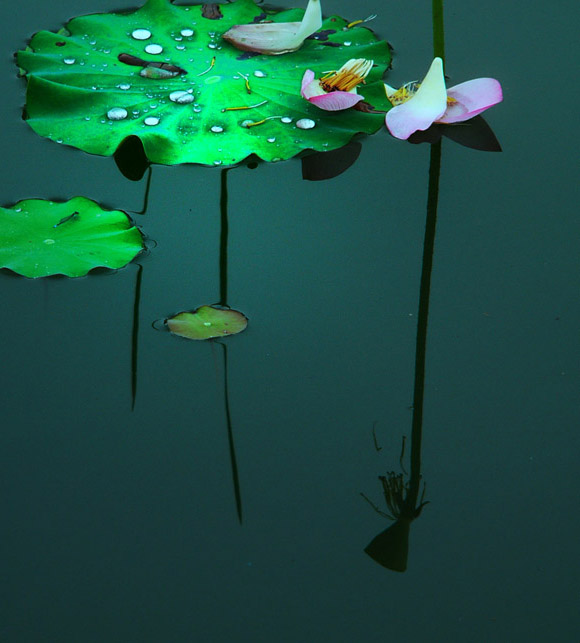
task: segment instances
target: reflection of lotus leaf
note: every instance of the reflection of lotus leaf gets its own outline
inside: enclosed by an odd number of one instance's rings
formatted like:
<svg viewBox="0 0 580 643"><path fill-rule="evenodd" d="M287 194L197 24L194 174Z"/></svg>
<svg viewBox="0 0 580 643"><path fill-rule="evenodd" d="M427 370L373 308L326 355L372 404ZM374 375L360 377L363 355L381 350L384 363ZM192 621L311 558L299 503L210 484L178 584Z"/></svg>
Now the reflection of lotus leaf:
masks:
<svg viewBox="0 0 580 643"><path fill-rule="evenodd" d="M104 211L95 202L83 197L76 197L66 202L58 203L37 199L23 200L8 208L0 208L0 268L8 268L19 274L29 277L41 277L58 274L74 277L85 276L92 268L103 267L115 269L125 266L143 249L143 240L140 232L131 223L127 215L120 211Z"/></svg>
<svg viewBox="0 0 580 643"><path fill-rule="evenodd" d="M28 124L39 134L94 154L111 155L126 136L139 135L150 161L163 164L194 163L221 165L237 163L253 153L268 161L288 159L306 148L324 152L344 145L358 132L374 134L384 123L383 115L352 110L326 113L302 99L299 92L303 72L308 67L318 74L338 68L350 58L372 58L377 63L359 92L378 109L388 108L381 79L390 61L389 46L364 27L346 28L346 21L336 16L324 20L321 31L305 41L298 51L280 56L255 55L239 51L220 37L234 24L250 23L265 13L251 0L243 0L219 5L222 17L203 17L202 5L174 6L167 0L148 0L143 7L131 13L96 14L72 19L60 33L40 32L33 37L27 50L18 53L18 63L28 80L26 115ZM278 22L301 20L302 9L270 13L268 19Z"/></svg>
<svg viewBox="0 0 580 643"><path fill-rule="evenodd" d="M192 312L181 312L172 317L167 319L167 326L172 333L185 338L197 340L203 340L236 334L246 329L248 321L246 317L240 312L230 309L215 308L210 306L202 306Z"/></svg>

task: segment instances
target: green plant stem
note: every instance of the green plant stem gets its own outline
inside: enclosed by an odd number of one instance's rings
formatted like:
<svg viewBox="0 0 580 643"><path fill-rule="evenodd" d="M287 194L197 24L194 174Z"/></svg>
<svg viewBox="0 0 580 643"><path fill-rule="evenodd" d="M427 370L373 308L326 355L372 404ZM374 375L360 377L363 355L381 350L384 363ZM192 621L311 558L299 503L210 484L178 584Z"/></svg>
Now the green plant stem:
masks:
<svg viewBox="0 0 580 643"><path fill-rule="evenodd" d="M432 0L432 10L433 32L433 45L434 57L440 57L445 63L445 48L444 27L444 23L443 0Z"/></svg>
<svg viewBox="0 0 580 643"><path fill-rule="evenodd" d="M436 229L441 159L441 140L431 145L430 154L429 181L422 267L416 342L415 375L411 443L409 493L406 500L408 504L414 508L419 497L421 474L421 454L423 410L427 334L428 325L431 279Z"/></svg>

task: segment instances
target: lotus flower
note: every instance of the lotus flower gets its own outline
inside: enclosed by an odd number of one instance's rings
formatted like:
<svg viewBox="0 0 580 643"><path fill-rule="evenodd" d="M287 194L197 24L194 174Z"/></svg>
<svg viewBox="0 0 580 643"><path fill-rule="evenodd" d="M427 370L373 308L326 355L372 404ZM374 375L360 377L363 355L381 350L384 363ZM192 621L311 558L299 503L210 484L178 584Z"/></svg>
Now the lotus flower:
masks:
<svg viewBox="0 0 580 643"><path fill-rule="evenodd" d="M356 86L364 81L373 65L373 60L359 59L350 59L337 71L328 74L317 80L313 71L308 69L304 74L301 86L301 96L321 109L329 111L344 110L363 100L363 96L357 94Z"/></svg>
<svg viewBox="0 0 580 643"><path fill-rule="evenodd" d="M301 22L274 23L276 22L239 25L233 25L222 37L241 50L271 55L278 55L298 50L306 38L318 30L322 24L322 18L320 0L309 0L308 4Z"/></svg>
<svg viewBox="0 0 580 643"><path fill-rule="evenodd" d="M454 123L468 120L503 100L501 84L493 78L477 78L446 89L442 59L437 57L433 61L427 74L421 83L409 83L397 90L385 84L387 97L394 107L386 113L386 125L392 135L400 139L407 139L416 130L425 130L435 123Z"/></svg>

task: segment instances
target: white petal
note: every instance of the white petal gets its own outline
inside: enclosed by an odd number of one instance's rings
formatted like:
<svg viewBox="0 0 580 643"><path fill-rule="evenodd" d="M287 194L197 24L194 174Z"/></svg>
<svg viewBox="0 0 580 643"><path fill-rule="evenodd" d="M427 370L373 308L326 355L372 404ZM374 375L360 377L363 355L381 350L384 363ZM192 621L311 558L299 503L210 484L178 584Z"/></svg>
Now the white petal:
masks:
<svg viewBox="0 0 580 643"><path fill-rule="evenodd" d="M300 47L306 38L319 29L322 23L320 0L309 0L302 22L272 23L264 23L236 25L223 34L223 38L238 48L243 50L276 55L294 51Z"/></svg>
<svg viewBox="0 0 580 643"><path fill-rule="evenodd" d="M401 139L407 139L414 131L427 129L435 121L444 114L447 106L447 96L443 71L443 64L441 58L435 58L428 72L419 88L412 98L388 111L386 117L386 124L392 135Z"/></svg>

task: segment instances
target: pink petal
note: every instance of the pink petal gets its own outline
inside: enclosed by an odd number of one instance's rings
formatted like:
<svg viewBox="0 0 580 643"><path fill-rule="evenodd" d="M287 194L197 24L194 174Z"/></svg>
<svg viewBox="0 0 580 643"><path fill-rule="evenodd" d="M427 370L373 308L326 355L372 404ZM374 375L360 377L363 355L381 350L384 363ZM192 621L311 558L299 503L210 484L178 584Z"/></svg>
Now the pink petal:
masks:
<svg viewBox="0 0 580 643"><path fill-rule="evenodd" d="M356 104L364 98L356 93L341 91L335 91L327 93L309 98L307 100L319 108L328 111L337 111L349 108Z"/></svg>
<svg viewBox="0 0 580 643"><path fill-rule="evenodd" d="M478 78L460 84L448 89L447 94L459 102L449 105L444 115L437 122L448 123L461 122L469 119L473 117L494 105L502 101L503 97L501 85L498 81L492 78Z"/></svg>
<svg viewBox="0 0 580 643"><path fill-rule="evenodd" d="M405 102L390 109L386 115L386 125L392 135L400 139L407 139L414 131L427 129L444 114L447 104L447 96L443 71L443 64L440 58L435 58L428 72L415 95Z"/></svg>
<svg viewBox="0 0 580 643"><path fill-rule="evenodd" d="M301 86L301 93L300 91L302 97L308 99L314 95L318 95L321 91L319 83L315 79L315 73L311 70L307 69L304 74L302 79ZM318 85L318 91L316 91L316 85Z"/></svg>

